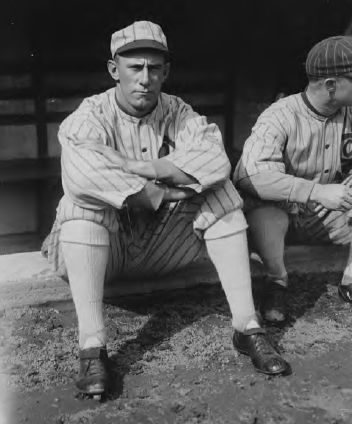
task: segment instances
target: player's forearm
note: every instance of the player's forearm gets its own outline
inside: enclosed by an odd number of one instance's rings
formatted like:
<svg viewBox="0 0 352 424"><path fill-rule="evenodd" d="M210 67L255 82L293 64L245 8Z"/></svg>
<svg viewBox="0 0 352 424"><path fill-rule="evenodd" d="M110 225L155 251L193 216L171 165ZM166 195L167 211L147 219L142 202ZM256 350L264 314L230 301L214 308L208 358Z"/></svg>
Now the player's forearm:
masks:
<svg viewBox="0 0 352 424"><path fill-rule="evenodd" d="M200 192L224 182L230 175L231 166L228 158L222 147L216 145L211 147L208 149L195 149L188 151L176 150L163 159L166 159L186 175L197 181L196 185L199 186L195 189Z"/></svg>
<svg viewBox="0 0 352 424"><path fill-rule="evenodd" d="M157 179L164 182L175 185L186 185L198 183L197 179L187 174L165 158L160 158L160 159L152 161L155 170L157 175Z"/></svg>
<svg viewBox="0 0 352 424"><path fill-rule="evenodd" d="M262 172L239 180L237 184L239 188L264 200L297 202L304 204L308 202L315 183L314 182L279 172L271 171L273 172Z"/></svg>
<svg viewBox="0 0 352 424"><path fill-rule="evenodd" d="M163 201L170 202L174 202L183 201L193 197L196 193L193 189L185 187L180 188L174 187L170 187L164 184L156 184L152 181L148 181L141 191L130 196L126 199L124 204L130 207L137 209L142 209L157 210L160 206Z"/></svg>
<svg viewBox="0 0 352 424"><path fill-rule="evenodd" d="M151 180L157 180L163 182L167 184L176 185L184 185L193 184L198 182L195 178L187 174L181 170L172 163L165 158L161 158L153 161L148 161L128 160L126 170L132 173Z"/></svg>

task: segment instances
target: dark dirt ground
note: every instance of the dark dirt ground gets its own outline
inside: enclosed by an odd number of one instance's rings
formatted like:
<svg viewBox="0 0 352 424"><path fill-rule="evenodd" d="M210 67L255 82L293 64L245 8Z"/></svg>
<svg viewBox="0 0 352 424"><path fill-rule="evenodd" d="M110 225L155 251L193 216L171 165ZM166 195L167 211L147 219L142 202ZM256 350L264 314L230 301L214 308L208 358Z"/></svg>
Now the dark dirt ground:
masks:
<svg viewBox="0 0 352 424"><path fill-rule="evenodd" d="M102 402L79 398L74 386L74 379L78 368L76 319L72 302L66 301L39 306L8 310L1 316L2 376L8 386L2 390L2 411L8 413L6 424L34 424L49 423L62 424L111 423L134 424L160 423L247 424L333 424L352 423L352 322L351 305L342 303L337 296L336 284L341 276L335 272L326 274L292 275L290 281L290 322L283 328L268 328L269 333L282 353L292 364L293 372L291 376L271 378L255 372L248 357L235 352L231 343L232 332L229 308L220 285L206 285L189 289L143 296L125 297L118 302L105 308L109 339L108 349L112 359L114 387L108 398ZM257 280L255 288L257 298L259 284Z"/></svg>

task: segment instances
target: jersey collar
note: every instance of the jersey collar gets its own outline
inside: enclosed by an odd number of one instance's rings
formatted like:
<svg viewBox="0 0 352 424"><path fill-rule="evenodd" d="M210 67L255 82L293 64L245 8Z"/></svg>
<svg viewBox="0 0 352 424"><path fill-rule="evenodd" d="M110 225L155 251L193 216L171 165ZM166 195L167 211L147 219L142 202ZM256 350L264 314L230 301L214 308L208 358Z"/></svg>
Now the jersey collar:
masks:
<svg viewBox="0 0 352 424"><path fill-rule="evenodd" d="M316 118L319 120L324 121L334 117L339 113L340 113L340 109L339 109L335 112L332 114L328 116L324 115L321 113L312 105L307 96L306 91L302 92L301 93L301 97L304 103L308 109L310 113L311 114Z"/></svg>

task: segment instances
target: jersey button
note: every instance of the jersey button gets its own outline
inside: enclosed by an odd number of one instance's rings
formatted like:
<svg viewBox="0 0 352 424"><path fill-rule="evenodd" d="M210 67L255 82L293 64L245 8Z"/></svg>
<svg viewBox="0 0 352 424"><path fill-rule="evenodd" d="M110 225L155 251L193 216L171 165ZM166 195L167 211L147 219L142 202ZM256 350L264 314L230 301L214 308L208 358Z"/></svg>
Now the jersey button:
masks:
<svg viewBox="0 0 352 424"><path fill-rule="evenodd" d="M144 153L147 152L147 148L142 148L142 152Z"/></svg>
<svg viewBox="0 0 352 424"><path fill-rule="evenodd" d="M329 172L328 168L327 170L324 170L324 173L328 173Z"/></svg>
<svg viewBox="0 0 352 424"><path fill-rule="evenodd" d="M327 149L331 146L328 144L326 144L325 147Z"/></svg>

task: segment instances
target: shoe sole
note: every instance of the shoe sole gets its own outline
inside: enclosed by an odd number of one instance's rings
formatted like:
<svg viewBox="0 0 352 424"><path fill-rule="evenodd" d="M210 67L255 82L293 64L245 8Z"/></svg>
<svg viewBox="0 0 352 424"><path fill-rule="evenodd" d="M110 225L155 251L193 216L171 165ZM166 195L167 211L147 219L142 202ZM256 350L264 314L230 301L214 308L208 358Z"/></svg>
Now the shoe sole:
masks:
<svg viewBox="0 0 352 424"><path fill-rule="evenodd" d="M90 388L85 390L81 389L82 388L77 387L80 393L88 395L99 395L103 394L106 390L99 385L92 385L94 386L90 386Z"/></svg>

